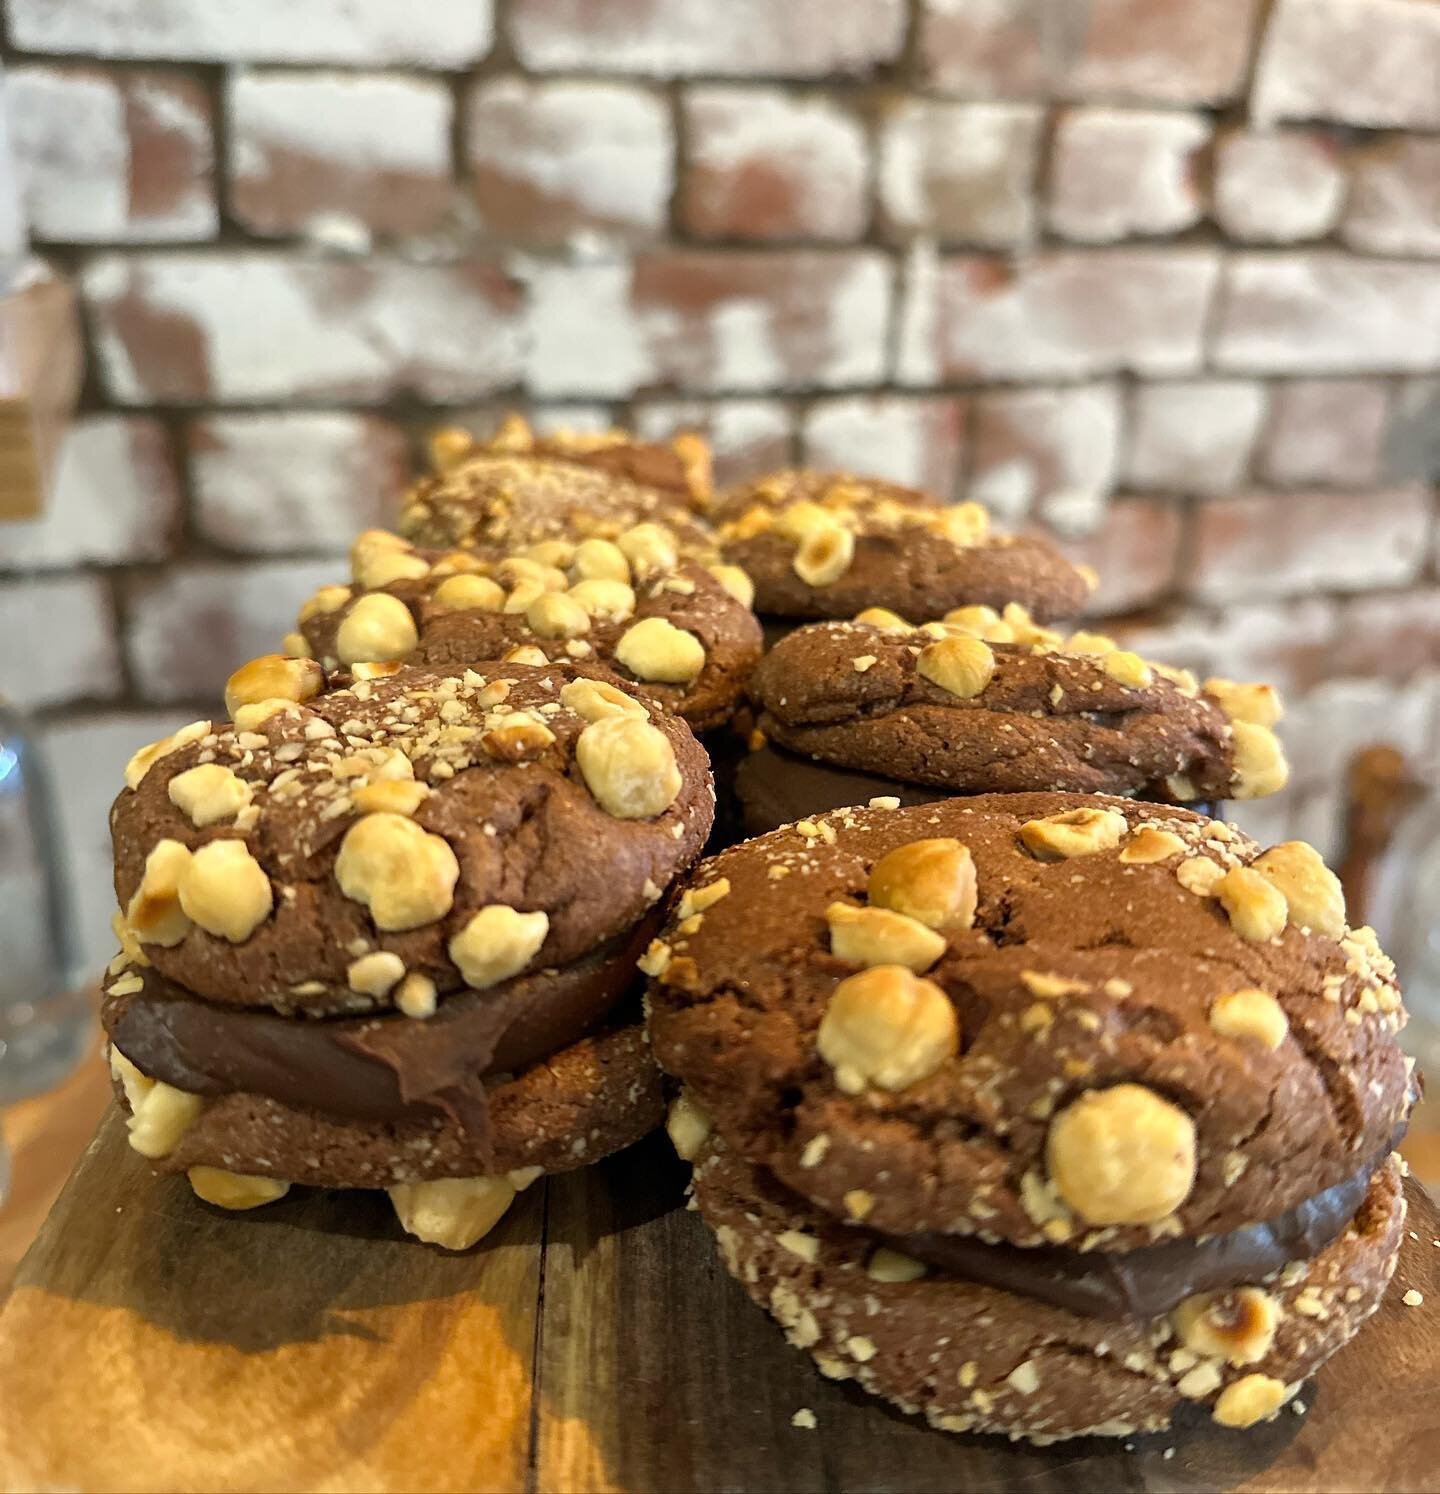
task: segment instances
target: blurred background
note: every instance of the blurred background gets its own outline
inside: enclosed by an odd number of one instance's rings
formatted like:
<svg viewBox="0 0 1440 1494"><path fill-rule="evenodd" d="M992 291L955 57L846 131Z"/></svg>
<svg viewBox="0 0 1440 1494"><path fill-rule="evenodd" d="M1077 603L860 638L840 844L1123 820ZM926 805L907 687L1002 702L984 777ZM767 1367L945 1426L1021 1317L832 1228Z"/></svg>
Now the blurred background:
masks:
<svg viewBox="0 0 1440 1494"><path fill-rule="evenodd" d="M1094 609L1143 651L1208 672L1276 681L1287 694L1291 790L1240 815L1255 834L1341 851L1345 765L1368 742L1392 743L1422 786L1440 757L1440 596L1435 545L1440 399L1440 4L1425 0L616 0L248 0L6 0L3 56L16 223L0 232L19 277L24 243L78 289L85 364L79 404L39 517L0 523L0 691L33 714L40 761L53 779L71 977L90 973L111 953L108 806L133 748L210 709L229 670L277 643L307 592L340 576L351 534L391 516L425 429L441 419L486 427L510 407L549 427L698 428L715 443L722 479L798 461L876 473L987 502L1006 523L1046 525L1104 578ZM1376 915L1412 975L1440 992L1440 812L1404 792Z"/></svg>

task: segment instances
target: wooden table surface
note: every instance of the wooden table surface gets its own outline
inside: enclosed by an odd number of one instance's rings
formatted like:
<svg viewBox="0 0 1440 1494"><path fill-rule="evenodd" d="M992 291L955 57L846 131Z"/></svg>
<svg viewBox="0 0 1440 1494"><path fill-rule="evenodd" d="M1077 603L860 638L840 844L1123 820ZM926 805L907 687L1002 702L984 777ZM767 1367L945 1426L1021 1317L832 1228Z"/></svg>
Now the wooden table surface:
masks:
<svg viewBox="0 0 1440 1494"><path fill-rule="evenodd" d="M601 1166L536 1184L480 1249L455 1256L404 1240L382 1195L304 1192L250 1215L226 1216L194 1201L182 1180L157 1181L125 1144L121 1118L111 1111L22 1266L0 1315L0 1487L93 1489L872 1490L1440 1489L1440 1215L1412 1183L1412 1229L1396 1282L1372 1325L1301 1394L1308 1410L1240 1435L1193 1416L1174 1433L1119 1443L1087 1439L1043 1449L929 1431L852 1388L824 1381L722 1272L701 1221L678 1206L685 1176L659 1135ZM816 1431L790 1426L800 1408L814 1410ZM1401 1304L1409 1287L1426 1295L1421 1308Z"/></svg>

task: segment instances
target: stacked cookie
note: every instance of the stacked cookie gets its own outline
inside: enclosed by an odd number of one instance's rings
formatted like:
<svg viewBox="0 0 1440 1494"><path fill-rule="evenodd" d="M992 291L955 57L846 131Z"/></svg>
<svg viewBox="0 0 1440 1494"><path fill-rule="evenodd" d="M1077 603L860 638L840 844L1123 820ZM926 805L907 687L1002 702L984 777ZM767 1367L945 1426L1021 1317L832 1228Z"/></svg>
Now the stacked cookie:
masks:
<svg viewBox="0 0 1440 1494"><path fill-rule="evenodd" d="M318 662L272 655L239 669L227 689L230 723L198 722L135 755L112 813L121 949L106 984L103 1017L132 1145L164 1172L184 1171L202 1199L236 1209L278 1198L291 1184L388 1189L403 1226L421 1238L459 1249L476 1241L539 1173L578 1166L626 1145L653 1127L661 1110L659 1082L638 1022L634 962L654 931L667 887L698 855L712 823L713 795L706 756L680 716L578 663L485 663L465 670L361 663L327 683Z"/></svg>
<svg viewBox="0 0 1440 1494"><path fill-rule="evenodd" d="M1183 809L1083 794L994 794L906 808L843 809L772 832L702 863L647 958L651 1038L659 1063L686 1085L668 1123L678 1149L694 1161L694 1197L728 1269L828 1376L849 1379L946 1429L988 1431L1039 1440L1160 1428L1186 1402L1235 1427L1272 1417L1373 1312L1394 1269L1405 1214L1393 1149L1415 1094L1396 1036L1404 1018L1393 970L1367 928L1349 929L1339 884L1310 847L1292 842L1264 851L1236 830Z"/></svg>

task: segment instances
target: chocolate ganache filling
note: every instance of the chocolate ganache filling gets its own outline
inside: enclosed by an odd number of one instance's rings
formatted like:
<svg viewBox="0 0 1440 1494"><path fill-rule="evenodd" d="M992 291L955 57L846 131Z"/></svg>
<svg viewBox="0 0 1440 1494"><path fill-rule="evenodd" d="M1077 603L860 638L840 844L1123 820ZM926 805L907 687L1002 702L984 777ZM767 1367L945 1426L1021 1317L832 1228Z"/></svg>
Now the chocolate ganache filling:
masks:
<svg viewBox="0 0 1440 1494"><path fill-rule="evenodd" d="M1081 1251L1053 1246L1026 1248L931 1232L899 1237L876 1235L881 1242L942 1271L994 1288L1039 1300L1083 1316L1121 1320L1163 1315L1190 1295L1256 1283L1293 1260L1313 1257L1339 1236L1362 1204L1374 1173L1403 1135L1403 1125L1379 1152L1347 1178L1272 1219L1201 1240L1176 1240L1123 1252Z"/></svg>
<svg viewBox="0 0 1440 1494"><path fill-rule="evenodd" d="M654 917L568 966L525 974L485 991L464 990L444 997L434 1016L421 1020L395 1013L339 1018L301 1018L207 1003L148 969L143 992L106 999L102 1015L111 1043L145 1074L186 1091L211 1096L240 1092L266 1096L283 1104L359 1120L393 1122L444 1114L481 1137L489 1134L486 1082L520 1071L595 1030L636 983L635 964L659 921Z"/></svg>

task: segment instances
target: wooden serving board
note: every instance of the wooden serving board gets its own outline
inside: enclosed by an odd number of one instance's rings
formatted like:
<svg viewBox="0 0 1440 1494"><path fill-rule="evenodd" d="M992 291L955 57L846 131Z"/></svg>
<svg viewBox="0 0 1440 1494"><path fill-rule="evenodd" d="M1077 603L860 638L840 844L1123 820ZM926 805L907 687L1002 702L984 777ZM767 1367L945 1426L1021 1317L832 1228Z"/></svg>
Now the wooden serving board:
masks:
<svg viewBox="0 0 1440 1494"><path fill-rule="evenodd" d="M535 1185L480 1248L457 1257L404 1240L382 1195L301 1192L251 1215L225 1216L195 1201L182 1180L155 1181L125 1143L122 1120L110 1112L20 1269L0 1318L0 1485L10 1489L638 1490L1177 1490L1440 1489L1440 1247L1440 1214L1412 1182L1410 1229L1396 1282L1369 1327L1301 1394L1307 1410L1243 1434L1217 1430L1200 1414L1173 1432L1124 1444L1088 1438L1043 1449L932 1432L853 1389L823 1380L723 1273L699 1218L679 1207L685 1175L659 1136L598 1167ZM793 1413L809 1407L818 1430L792 1428ZM1423 1307L1401 1304L1410 1287L1426 1295Z"/></svg>

